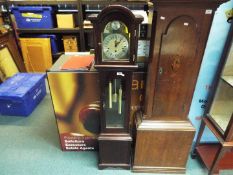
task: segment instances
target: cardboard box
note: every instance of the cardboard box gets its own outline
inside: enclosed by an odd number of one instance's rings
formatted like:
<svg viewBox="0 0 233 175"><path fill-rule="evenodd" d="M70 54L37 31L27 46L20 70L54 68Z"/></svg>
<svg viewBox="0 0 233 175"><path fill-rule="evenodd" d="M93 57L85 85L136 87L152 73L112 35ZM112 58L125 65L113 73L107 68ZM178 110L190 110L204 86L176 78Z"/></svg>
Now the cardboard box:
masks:
<svg viewBox="0 0 233 175"><path fill-rule="evenodd" d="M59 28L74 28L75 26L74 21L73 14L56 14L57 22L58 29Z"/></svg>
<svg viewBox="0 0 233 175"><path fill-rule="evenodd" d="M63 36L63 40L64 50L66 52L78 52L78 44L76 36Z"/></svg>
<svg viewBox="0 0 233 175"><path fill-rule="evenodd" d="M49 85L53 103L60 139L61 147L63 151L87 151L91 150L93 151L98 149L97 138L99 133L100 123L100 94L99 73L94 71L84 71L60 70L61 64L65 64L63 63L68 60L64 57L58 60L50 71L47 72ZM135 111L141 108L142 104L142 98L144 90L144 82L145 72L138 72L133 75L132 97L131 116L131 121Z"/></svg>

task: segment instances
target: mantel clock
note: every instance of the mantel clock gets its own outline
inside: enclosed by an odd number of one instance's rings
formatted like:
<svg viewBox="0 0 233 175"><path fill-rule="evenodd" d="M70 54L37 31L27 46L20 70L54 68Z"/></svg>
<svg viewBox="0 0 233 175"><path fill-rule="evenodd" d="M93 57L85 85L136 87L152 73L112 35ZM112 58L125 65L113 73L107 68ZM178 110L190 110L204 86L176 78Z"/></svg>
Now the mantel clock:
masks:
<svg viewBox="0 0 233 175"><path fill-rule="evenodd" d="M102 169L108 167L119 167L129 169L131 162L131 148L132 138L130 134L129 122L132 76L132 72L137 69L136 61L137 55L138 32L139 26L143 19L141 16L135 16L128 8L118 5L112 5L103 9L99 15L93 15L89 17L93 24L94 31L95 55L95 67L99 72L100 76L101 94L101 132L98 138L99 144L99 168Z"/></svg>

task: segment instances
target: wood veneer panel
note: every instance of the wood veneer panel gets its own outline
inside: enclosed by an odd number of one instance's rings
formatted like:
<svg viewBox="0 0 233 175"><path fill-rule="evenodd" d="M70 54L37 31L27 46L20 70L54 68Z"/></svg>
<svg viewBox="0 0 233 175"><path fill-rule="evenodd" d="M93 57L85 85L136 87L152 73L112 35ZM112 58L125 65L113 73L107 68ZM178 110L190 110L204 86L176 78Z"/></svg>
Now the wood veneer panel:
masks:
<svg viewBox="0 0 233 175"><path fill-rule="evenodd" d="M219 148L220 148L220 144L204 144L197 147L196 150L201 159L207 168L209 170L212 164L217 153ZM219 170L228 169L233 169L233 150L232 148L231 152L227 152L220 161L215 172L218 172Z"/></svg>
<svg viewBox="0 0 233 175"><path fill-rule="evenodd" d="M185 169L186 163L191 146L193 137L195 132L194 128L193 128L189 122L145 122L138 127L137 133L136 140L140 140L140 142L136 142L135 157L134 162L134 167L145 167L151 169L161 169L167 170L172 168L178 170L182 168Z"/></svg>

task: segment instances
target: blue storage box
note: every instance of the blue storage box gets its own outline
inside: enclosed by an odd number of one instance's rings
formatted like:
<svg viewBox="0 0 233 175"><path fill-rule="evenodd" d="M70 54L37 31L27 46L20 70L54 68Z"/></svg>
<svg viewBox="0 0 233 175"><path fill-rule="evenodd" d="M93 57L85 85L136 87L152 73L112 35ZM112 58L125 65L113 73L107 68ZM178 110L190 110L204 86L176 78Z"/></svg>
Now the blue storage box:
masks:
<svg viewBox="0 0 233 175"><path fill-rule="evenodd" d="M46 95L45 78L45 74L22 73L21 73L19 73L8 79L0 85L0 113L1 115L22 116L28 116L34 109L44 97Z"/></svg>
<svg viewBox="0 0 233 175"><path fill-rule="evenodd" d="M15 7L12 7L11 10L15 17L18 29L19 28L53 28L54 26L52 16L52 7L47 7L49 6L44 7L40 6L19 6Z"/></svg>

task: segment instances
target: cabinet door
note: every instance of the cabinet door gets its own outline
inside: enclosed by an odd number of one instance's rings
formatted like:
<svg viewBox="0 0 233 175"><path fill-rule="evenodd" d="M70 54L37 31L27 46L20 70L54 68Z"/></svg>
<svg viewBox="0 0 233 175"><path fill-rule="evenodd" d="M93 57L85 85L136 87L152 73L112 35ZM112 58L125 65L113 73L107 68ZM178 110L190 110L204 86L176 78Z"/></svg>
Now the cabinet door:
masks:
<svg viewBox="0 0 233 175"><path fill-rule="evenodd" d="M207 39L210 23L213 16L204 9L183 7L171 8L159 7L157 13L156 36L155 34L154 42L152 62L149 66L149 74L148 83L151 89L150 94L151 103L152 103L150 111L147 108L147 112L151 113L152 118L164 120L181 120L186 119L189 109L198 73L204 51L205 44Z"/></svg>
<svg viewBox="0 0 233 175"><path fill-rule="evenodd" d="M22 38L20 39L22 50L23 56L26 68L28 72L44 72L52 66L52 59L51 50L50 39L48 38Z"/></svg>
<svg viewBox="0 0 233 175"><path fill-rule="evenodd" d="M24 66L22 57L19 51L17 46L16 41L12 32L7 32L9 33L3 34L0 36L0 43L1 47L5 47L6 46L8 48L11 55L16 65L19 70L20 71L24 72L25 70L25 66Z"/></svg>
<svg viewBox="0 0 233 175"><path fill-rule="evenodd" d="M3 46L3 48L0 48L0 81L3 81L10 77L19 72L19 71L16 65L8 48Z"/></svg>

